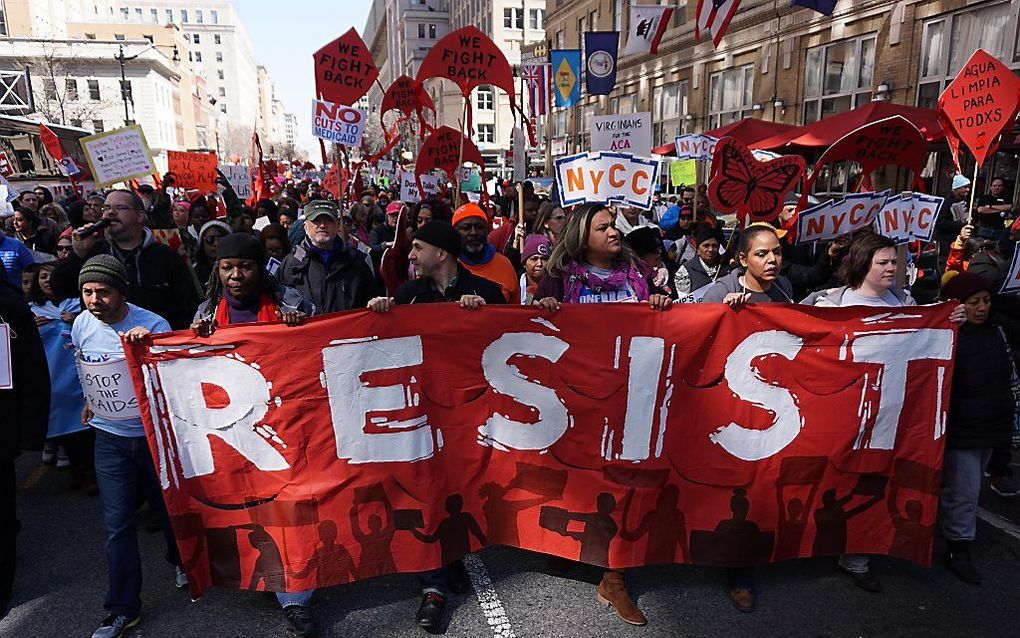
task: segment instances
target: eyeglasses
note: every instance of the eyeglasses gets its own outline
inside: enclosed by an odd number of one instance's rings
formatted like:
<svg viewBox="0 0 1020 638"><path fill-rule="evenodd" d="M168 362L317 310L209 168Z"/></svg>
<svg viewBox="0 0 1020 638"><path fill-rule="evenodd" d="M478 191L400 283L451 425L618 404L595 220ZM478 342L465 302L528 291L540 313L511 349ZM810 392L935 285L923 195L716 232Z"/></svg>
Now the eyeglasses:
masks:
<svg viewBox="0 0 1020 638"><path fill-rule="evenodd" d="M103 205L102 208L103 212L115 212L119 213L131 211L136 210L131 206L125 206L123 205L119 206Z"/></svg>
<svg viewBox="0 0 1020 638"><path fill-rule="evenodd" d="M56 253L66 252L70 252L72 248L70 245L60 245L56 246Z"/></svg>

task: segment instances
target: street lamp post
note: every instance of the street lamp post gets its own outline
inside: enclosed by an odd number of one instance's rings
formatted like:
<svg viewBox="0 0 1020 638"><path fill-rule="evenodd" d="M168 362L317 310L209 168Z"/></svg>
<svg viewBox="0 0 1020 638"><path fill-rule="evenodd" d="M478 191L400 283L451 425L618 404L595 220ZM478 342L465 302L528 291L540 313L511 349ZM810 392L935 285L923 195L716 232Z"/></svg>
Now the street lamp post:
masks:
<svg viewBox="0 0 1020 638"><path fill-rule="evenodd" d="M125 62L136 59L144 53L152 49L158 49L162 46L168 46L151 44L148 47L131 56L125 56L123 45L118 45L118 53L114 58L120 63L121 81L120 87L124 109L124 122L125 126L129 126L130 118L128 104L127 83L125 69ZM175 43L172 47L173 53L172 62L179 62L180 60L178 49ZM130 100L133 107L133 94Z"/></svg>

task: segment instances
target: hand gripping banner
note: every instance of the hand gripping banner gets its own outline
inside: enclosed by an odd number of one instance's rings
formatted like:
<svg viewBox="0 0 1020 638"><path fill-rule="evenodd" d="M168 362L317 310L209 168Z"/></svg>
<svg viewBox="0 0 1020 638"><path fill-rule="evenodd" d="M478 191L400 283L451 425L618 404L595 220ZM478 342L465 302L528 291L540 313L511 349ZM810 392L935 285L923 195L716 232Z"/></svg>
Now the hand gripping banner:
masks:
<svg viewBox="0 0 1020 638"><path fill-rule="evenodd" d="M927 566L931 559L955 336L948 320L951 306L900 309L752 306L735 312L722 305L691 305L660 313L640 305L566 306L551 316L523 307L488 307L474 311L440 304L397 308L384 316L363 310L316 318L297 328L265 324L223 328L206 340L181 332L156 336L126 350L150 446L194 597L213 585L237 589L300 591L393 572L415 572L438 567L487 545L504 544L615 568L664 563L742 566L800 557L859 553L892 555Z"/></svg>

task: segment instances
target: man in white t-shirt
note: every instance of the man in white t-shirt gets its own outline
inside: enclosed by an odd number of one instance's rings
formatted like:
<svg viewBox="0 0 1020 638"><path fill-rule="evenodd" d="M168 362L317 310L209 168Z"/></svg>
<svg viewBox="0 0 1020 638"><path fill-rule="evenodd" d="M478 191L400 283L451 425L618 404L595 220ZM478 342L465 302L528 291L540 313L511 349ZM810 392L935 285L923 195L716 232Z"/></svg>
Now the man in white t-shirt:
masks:
<svg viewBox="0 0 1020 638"><path fill-rule="evenodd" d="M74 322L71 334L84 391L88 400L83 419L96 430L95 462L105 529L108 585L104 606L109 613L92 638L118 638L140 621L142 575L135 520L136 498L143 494L163 526L167 547L166 560L175 566L175 586L183 589L187 584L171 529L143 427L137 402L124 361L125 357L121 337L130 342L139 341L150 333L168 332L171 326L160 316L127 302L128 280L126 270L119 260L111 255L102 254L89 259L80 271L79 285L85 310Z"/></svg>

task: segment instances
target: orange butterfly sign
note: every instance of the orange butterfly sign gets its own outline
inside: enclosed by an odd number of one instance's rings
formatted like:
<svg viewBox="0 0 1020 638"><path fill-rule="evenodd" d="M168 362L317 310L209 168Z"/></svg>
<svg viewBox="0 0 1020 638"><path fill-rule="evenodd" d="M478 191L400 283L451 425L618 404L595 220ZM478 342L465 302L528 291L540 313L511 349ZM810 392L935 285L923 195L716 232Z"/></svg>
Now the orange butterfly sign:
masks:
<svg viewBox="0 0 1020 638"><path fill-rule="evenodd" d="M806 168L804 159L799 156L784 156L768 161L758 161L744 144L731 137L724 137L717 144L713 155L711 176L708 188L709 200L715 209L723 213L735 213L743 225L755 222L771 222L777 218L783 207L784 197L805 174Z"/></svg>

